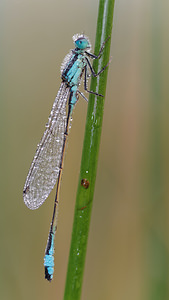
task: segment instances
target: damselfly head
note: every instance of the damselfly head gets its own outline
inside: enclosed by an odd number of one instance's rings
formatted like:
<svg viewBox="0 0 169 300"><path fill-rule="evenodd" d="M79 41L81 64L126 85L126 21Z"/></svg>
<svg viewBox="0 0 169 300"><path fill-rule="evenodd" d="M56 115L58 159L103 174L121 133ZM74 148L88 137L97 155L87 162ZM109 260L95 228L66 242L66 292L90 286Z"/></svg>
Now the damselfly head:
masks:
<svg viewBox="0 0 169 300"><path fill-rule="evenodd" d="M91 45L89 40L88 37L83 34L76 34L73 36L73 40L74 42L76 47L81 50L90 49L91 49Z"/></svg>

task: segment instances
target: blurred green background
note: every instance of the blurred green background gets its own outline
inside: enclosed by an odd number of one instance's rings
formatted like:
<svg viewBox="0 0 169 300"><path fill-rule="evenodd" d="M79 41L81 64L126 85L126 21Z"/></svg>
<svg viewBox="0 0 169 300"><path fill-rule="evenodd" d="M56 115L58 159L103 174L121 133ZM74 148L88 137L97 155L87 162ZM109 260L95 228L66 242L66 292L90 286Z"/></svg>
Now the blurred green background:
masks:
<svg viewBox="0 0 169 300"><path fill-rule="evenodd" d="M160 300L169 299L169 183L169 103L168 99L169 89L169 33L169 1L145 0L116 0L115 5L111 52L112 60L109 70L99 162L84 278L82 300L107 300L111 299L120 300ZM81 98L75 109L73 124L69 138L65 162L60 196L59 221L55 244L55 270L53 283L48 283L44 278L43 257L53 208L54 192L39 210L31 211L24 205L22 197L23 186L37 145L42 135L55 97L60 84L60 66L64 57L73 46L72 37L74 33L85 32L94 46L99 1L79 1L1 0L0 4L1 52L1 83L0 118L1 142L0 147L1 167L0 194L1 192L0 213L1 224L0 229L1 252L0 267L0 299L7 300L63 299L76 192L81 157L87 105Z"/></svg>

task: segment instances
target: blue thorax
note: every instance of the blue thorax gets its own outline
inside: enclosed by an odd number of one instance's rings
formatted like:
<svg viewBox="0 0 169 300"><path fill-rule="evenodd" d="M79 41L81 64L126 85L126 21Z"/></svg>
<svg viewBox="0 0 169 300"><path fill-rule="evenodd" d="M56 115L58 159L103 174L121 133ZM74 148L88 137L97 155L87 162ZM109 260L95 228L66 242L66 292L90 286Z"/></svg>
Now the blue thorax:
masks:
<svg viewBox="0 0 169 300"><path fill-rule="evenodd" d="M69 104L73 106L74 106L78 99L77 94L77 90L82 76L85 68L87 64L87 61L85 55L85 51L90 48L90 44L88 40L88 39L83 36L81 37L80 37L74 41L76 49L72 50L72 54L70 58L66 64L63 70L61 75L62 79L67 85L70 89L71 95L69 100Z"/></svg>

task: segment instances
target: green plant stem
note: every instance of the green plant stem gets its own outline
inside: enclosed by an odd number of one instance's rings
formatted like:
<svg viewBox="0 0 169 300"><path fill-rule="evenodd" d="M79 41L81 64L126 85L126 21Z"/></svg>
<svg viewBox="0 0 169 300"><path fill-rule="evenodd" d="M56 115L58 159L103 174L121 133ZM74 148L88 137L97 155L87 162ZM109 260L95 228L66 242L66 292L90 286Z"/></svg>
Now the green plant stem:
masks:
<svg viewBox="0 0 169 300"><path fill-rule="evenodd" d="M94 190L96 176L98 157L102 124L104 104L104 98L90 94L89 100L85 133L82 156L81 168L80 172L75 209L74 220L71 243L68 266L67 276L65 289L64 300L76 300L80 299L86 253L88 235ZM114 0L100 0L97 27L95 49L94 54L98 53L102 43L109 37L111 36L113 19ZM92 77L90 90L97 92L97 93L105 95L106 87L106 82L108 69L107 67L102 74L96 78ZM101 58L94 61L94 70L97 72L105 66L109 60L110 46L111 38L106 43ZM81 183L81 179L87 179L90 185L86 188Z"/></svg>

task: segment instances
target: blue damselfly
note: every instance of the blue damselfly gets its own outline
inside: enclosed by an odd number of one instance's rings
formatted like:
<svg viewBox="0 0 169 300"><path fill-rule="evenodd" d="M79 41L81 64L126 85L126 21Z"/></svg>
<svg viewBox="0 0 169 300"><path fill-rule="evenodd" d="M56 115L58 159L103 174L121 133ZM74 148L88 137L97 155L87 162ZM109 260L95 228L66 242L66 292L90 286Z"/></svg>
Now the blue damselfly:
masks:
<svg viewBox="0 0 169 300"><path fill-rule="evenodd" d="M56 193L53 214L44 258L45 274L45 278L50 281L52 281L54 269L54 241L57 224L57 211L59 191L63 166L63 161L66 143L69 131L72 114L73 109L78 100L78 93L87 100L83 93L81 93L78 89L83 73L84 75L84 89L89 93L102 97L102 95L88 90L87 87L88 67L90 69L92 76L96 77L102 73L107 66L107 65L96 74L90 63L89 58L96 59L100 58L102 52L106 41L103 43L98 55L90 54L91 46L88 37L82 34L77 34L73 36L75 47L65 58L61 67L61 76L62 82L52 108L44 134L38 146L25 183L23 193L24 201L27 207L33 210L39 208L47 198L57 182ZM68 112L66 112L67 104L68 106Z"/></svg>

